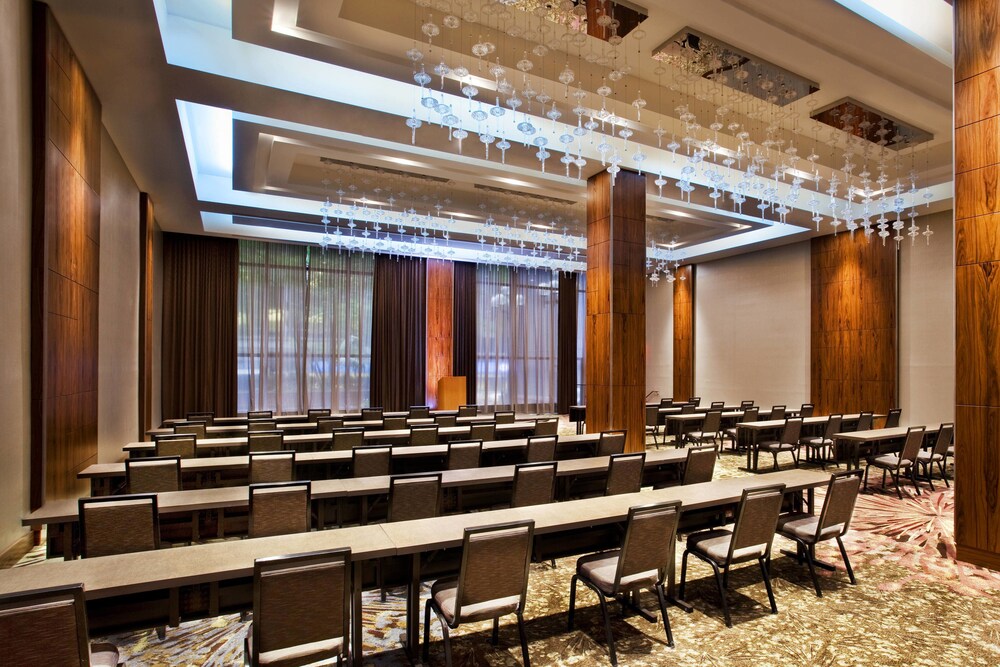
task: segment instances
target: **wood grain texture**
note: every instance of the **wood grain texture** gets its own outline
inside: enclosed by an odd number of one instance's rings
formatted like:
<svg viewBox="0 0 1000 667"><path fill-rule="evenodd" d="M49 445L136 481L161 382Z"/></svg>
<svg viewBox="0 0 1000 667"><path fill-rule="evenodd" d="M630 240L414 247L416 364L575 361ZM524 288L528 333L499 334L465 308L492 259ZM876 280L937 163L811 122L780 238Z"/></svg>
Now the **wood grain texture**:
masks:
<svg viewBox="0 0 1000 667"><path fill-rule="evenodd" d="M676 279L673 284L673 374L674 399L685 401L694 395L694 306L695 274L694 267L690 265L679 268L676 273Z"/></svg>
<svg viewBox="0 0 1000 667"><path fill-rule="evenodd" d="M450 261L429 259L427 263L427 331L426 400L428 405L435 409L438 405L438 380L452 375L453 347L453 309L454 263Z"/></svg>
<svg viewBox="0 0 1000 667"><path fill-rule="evenodd" d="M153 283L154 239L155 216L152 201L148 193L140 193L140 267L139 302L138 365L139 377L138 388L139 432L138 437L141 441L146 438L145 434L152 426L152 378L154 287Z"/></svg>
<svg viewBox="0 0 1000 667"><path fill-rule="evenodd" d="M77 59L48 8L42 4L33 5L33 174L34 200L32 230L32 440L30 503L33 509L46 500L75 496L84 490L75 474L97 460L98 322L98 296L100 221L100 174L101 106Z"/></svg>
<svg viewBox="0 0 1000 667"><path fill-rule="evenodd" d="M955 125L956 182L955 187L956 238L955 306L956 310L956 432L955 533L958 559L995 569L1000 566L1000 442L996 435L1000 426L1000 239L997 229L1000 222L1000 155L997 116L1000 111L1000 33L1000 0L958 0L956 4Z"/></svg>
<svg viewBox="0 0 1000 667"><path fill-rule="evenodd" d="M897 353L896 346L896 250L893 244L883 245L876 241L866 241L861 234L842 234L812 239L811 251L811 400L816 406L816 414L851 413L864 410L884 413L896 404Z"/></svg>
<svg viewBox="0 0 1000 667"><path fill-rule="evenodd" d="M618 174L612 189L609 173L602 171L589 179L587 208L588 250L586 339L587 427L592 432L610 429L628 429L627 452L644 450L645 336L645 177L624 169Z"/></svg>

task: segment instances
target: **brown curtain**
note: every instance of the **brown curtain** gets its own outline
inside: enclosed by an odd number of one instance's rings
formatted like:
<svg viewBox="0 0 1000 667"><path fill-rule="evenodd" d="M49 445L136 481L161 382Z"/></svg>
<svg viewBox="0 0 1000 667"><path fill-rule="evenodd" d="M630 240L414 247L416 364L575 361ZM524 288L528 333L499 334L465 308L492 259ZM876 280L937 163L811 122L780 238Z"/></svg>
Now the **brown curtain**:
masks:
<svg viewBox="0 0 1000 667"><path fill-rule="evenodd" d="M231 239L164 233L163 245L162 407L163 418L179 418L191 411L214 411L217 416L235 415L237 407L237 343L238 241Z"/></svg>
<svg viewBox="0 0 1000 667"><path fill-rule="evenodd" d="M558 293L557 373L558 378L557 399L557 411L561 414L568 414L570 406L575 403L577 386L577 324L578 274L563 272L559 274Z"/></svg>
<svg viewBox="0 0 1000 667"><path fill-rule="evenodd" d="M404 410L413 405L422 405L425 401L426 366L426 260L417 258L399 258L379 254L375 259L372 318L370 405L388 410Z"/></svg>
<svg viewBox="0 0 1000 667"><path fill-rule="evenodd" d="M454 268L453 311L453 375L466 377L466 397L468 403L477 403L477 358L476 337L477 315L477 268L475 263L456 262Z"/></svg>

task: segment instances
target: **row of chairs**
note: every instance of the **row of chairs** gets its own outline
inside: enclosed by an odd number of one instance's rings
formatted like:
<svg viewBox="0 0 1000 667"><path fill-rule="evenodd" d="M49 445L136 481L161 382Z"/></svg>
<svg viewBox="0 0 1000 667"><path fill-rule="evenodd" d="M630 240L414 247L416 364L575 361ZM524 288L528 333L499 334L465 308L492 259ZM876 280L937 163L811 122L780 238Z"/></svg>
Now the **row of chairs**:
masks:
<svg viewBox="0 0 1000 667"><path fill-rule="evenodd" d="M203 422L207 425L213 425L216 416L214 411L198 411L186 413L186 422ZM406 418L410 419L431 418L431 407L424 405L409 407ZM361 408L361 420L366 421L375 421L383 419L384 409L380 407ZM323 417L329 417L333 414L331 408L309 408L306 413L307 421L314 422ZM248 422L274 419L274 414L272 410L252 410L247 412L247 418ZM475 404L463 404L458 408L457 417L473 417L478 415L479 406Z"/></svg>

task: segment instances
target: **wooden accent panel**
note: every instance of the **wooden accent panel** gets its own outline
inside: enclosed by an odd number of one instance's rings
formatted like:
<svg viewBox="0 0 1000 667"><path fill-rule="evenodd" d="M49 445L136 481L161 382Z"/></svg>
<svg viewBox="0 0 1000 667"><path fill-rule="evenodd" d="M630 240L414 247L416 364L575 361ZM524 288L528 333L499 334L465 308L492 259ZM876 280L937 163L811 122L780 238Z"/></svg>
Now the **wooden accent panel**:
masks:
<svg viewBox="0 0 1000 667"><path fill-rule="evenodd" d="M32 388L31 505L34 510L46 500L75 496L87 488L76 479L76 473L97 460L98 374L98 276L99 266L101 106L81 67L48 7L37 2L33 8L33 185L34 189L32 241Z"/></svg>
<svg viewBox="0 0 1000 667"><path fill-rule="evenodd" d="M956 440L955 529L958 559L988 567L1000 569L1000 443L996 435L1000 426L1000 252L1000 152L997 116L1000 111L1000 0L959 0L956 4L955 129L956 297Z"/></svg>
<svg viewBox="0 0 1000 667"><path fill-rule="evenodd" d="M452 329L453 317L454 263L450 261L429 259L427 263L427 360L426 401L432 408L437 406L438 379L452 375L453 347Z"/></svg>
<svg viewBox="0 0 1000 667"><path fill-rule="evenodd" d="M138 366L139 376L138 391L139 427L138 440L146 439L146 433L152 426L152 376L154 291L153 286L154 232L155 221L152 201L148 193L140 193L140 278L139 295Z"/></svg>
<svg viewBox="0 0 1000 667"><path fill-rule="evenodd" d="M895 406L897 393L896 304L896 250L894 244L883 245L875 240L866 242L861 234L842 233L812 239L811 395L817 414L850 413L865 410L883 412Z"/></svg>
<svg viewBox="0 0 1000 667"><path fill-rule="evenodd" d="M618 175L613 189L609 173L603 170L588 180L587 220L588 224L587 321L586 334L587 430L627 429L629 434L626 446L627 452L644 450L645 417L644 412L645 380L645 177L634 172L622 170Z"/></svg>
<svg viewBox="0 0 1000 667"><path fill-rule="evenodd" d="M673 394L675 400L686 400L694 395L694 267L690 265L676 269L676 279L673 283Z"/></svg>

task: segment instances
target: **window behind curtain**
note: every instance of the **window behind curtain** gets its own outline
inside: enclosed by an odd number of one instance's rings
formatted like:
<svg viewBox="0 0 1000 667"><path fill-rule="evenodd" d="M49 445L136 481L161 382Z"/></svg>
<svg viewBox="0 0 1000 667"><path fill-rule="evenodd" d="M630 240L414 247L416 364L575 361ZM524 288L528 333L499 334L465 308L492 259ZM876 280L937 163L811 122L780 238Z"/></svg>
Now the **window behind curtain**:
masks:
<svg viewBox="0 0 1000 667"><path fill-rule="evenodd" d="M517 269L505 266L479 265L477 269L477 400L479 404L498 409L512 409L528 412L552 412L555 408L557 383L558 280L554 272L537 269Z"/></svg>
<svg viewBox="0 0 1000 667"><path fill-rule="evenodd" d="M241 240L238 311L238 410L270 409L279 413L302 412L311 407L329 407L336 410L357 409L367 404L369 388L373 263L372 256L315 249L311 247Z"/></svg>

